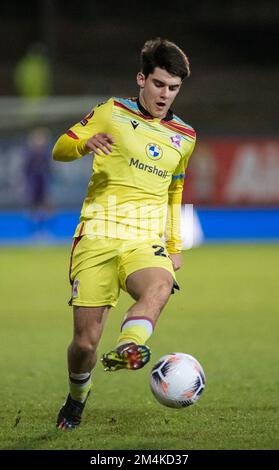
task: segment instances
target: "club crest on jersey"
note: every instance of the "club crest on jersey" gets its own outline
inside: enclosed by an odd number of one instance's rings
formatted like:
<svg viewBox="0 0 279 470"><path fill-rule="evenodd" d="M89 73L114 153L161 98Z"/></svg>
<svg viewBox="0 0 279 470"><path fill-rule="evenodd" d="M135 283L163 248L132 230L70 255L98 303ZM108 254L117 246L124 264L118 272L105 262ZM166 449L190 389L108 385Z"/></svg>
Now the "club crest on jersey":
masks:
<svg viewBox="0 0 279 470"><path fill-rule="evenodd" d="M179 135L177 134L171 137L170 138L171 141L173 146L176 148L180 148L181 144L181 139L183 138Z"/></svg>
<svg viewBox="0 0 279 470"><path fill-rule="evenodd" d="M158 145L153 143L148 143L150 144L147 144L145 149L146 151L147 157L151 159L152 160L158 160L162 158L163 152L162 148Z"/></svg>
<svg viewBox="0 0 279 470"><path fill-rule="evenodd" d="M83 118L80 122L81 125L85 126L88 122L89 119L92 118L93 114L94 116L94 110L93 110Z"/></svg>
<svg viewBox="0 0 279 470"><path fill-rule="evenodd" d="M74 280L72 288L72 298L74 298L78 297L79 280L78 282L78 280Z"/></svg>

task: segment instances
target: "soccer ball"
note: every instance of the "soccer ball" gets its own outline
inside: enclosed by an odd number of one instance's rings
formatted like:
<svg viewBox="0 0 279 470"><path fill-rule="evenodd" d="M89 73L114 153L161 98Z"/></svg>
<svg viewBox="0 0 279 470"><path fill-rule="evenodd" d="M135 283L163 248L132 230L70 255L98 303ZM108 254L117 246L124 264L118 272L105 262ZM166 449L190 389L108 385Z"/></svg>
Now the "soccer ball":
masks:
<svg viewBox="0 0 279 470"><path fill-rule="evenodd" d="M152 369L151 373L150 382L151 391L156 399L162 404L169 407L176 408L186 407L195 403L200 398L205 386L205 375L202 367L198 361L191 355L182 353L175 353L162 356Z"/></svg>

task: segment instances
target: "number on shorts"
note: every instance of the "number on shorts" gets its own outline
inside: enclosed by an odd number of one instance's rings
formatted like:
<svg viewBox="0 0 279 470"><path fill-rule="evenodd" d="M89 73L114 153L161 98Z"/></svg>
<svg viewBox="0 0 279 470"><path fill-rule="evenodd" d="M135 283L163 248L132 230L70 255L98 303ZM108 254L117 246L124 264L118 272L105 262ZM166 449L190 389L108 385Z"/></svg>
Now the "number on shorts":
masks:
<svg viewBox="0 0 279 470"><path fill-rule="evenodd" d="M167 254L163 251L165 251L165 248L159 245L152 245L152 248L156 249L156 251L154 253L155 256L160 256L167 257Z"/></svg>

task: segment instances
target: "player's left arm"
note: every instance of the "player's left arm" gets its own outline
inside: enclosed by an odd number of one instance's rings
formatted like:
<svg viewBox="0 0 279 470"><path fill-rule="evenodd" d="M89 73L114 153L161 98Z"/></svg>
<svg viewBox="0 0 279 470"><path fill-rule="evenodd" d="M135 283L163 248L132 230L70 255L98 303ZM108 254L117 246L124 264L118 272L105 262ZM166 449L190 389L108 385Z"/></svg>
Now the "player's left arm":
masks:
<svg viewBox="0 0 279 470"><path fill-rule="evenodd" d="M173 179L169 188L168 197L168 208L166 230L166 244L167 250L171 259L175 271L179 269L182 265L182 249L181 226L181 210L182 194L184 178L184 172L179 175L174 175Z"/></svg>
<svg viewBox="0 0 279 470"><path fill-rule="evenodd" d="M173 267L175 271L181 268L182 264L182 247L181 224L181 209L183 186L184 186L185 172L190 157L194 149L195 142L187 149L187 150L176 169L172 177L172 181L169 187L168 194L168 210L166 228L166 244L168 252L173 264Z"/></svg>

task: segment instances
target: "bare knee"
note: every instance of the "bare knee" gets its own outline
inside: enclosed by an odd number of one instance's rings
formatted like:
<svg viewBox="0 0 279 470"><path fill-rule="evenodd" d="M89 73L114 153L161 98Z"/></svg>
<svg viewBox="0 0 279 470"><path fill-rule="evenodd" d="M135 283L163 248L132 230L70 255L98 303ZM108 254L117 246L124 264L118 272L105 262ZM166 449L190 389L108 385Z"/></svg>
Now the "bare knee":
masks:
<svg viewBox="0 0 279 470"><path fill-rule="evenodd" d="M171 293L173 285L173 280L169 278L165 278L167 279L158 279L158 281L155 281L153 285L150 286L151 293L156 294L164 298L168 299Z"/></svg>
<svg viewBox="0 0 279 470"><path fill-rule="evenodd" d="M97 307L84 307L74 306L74 334L72 342L69 348L69 352L74 354L75 357L80 359L94 356L101 337L105 321L109 310L109 306Z"/></svg>
<svg viewBox="0 0 279 470"><path fill-rule="evenodd" d="M97 342L91 341L88 339L74 338L69 348L75 355L75 356L80 358L81 359L93 356L96 352L97 348Z"/></svg>

